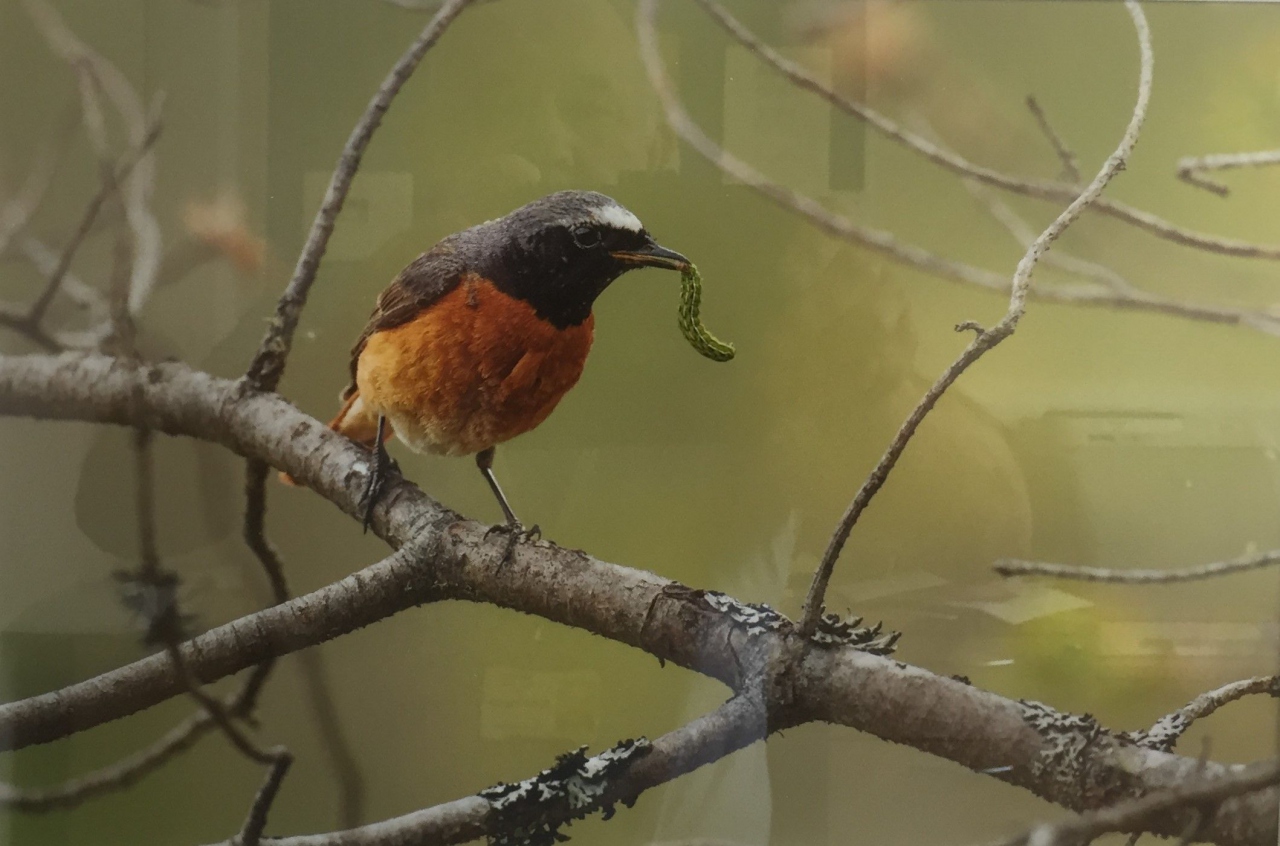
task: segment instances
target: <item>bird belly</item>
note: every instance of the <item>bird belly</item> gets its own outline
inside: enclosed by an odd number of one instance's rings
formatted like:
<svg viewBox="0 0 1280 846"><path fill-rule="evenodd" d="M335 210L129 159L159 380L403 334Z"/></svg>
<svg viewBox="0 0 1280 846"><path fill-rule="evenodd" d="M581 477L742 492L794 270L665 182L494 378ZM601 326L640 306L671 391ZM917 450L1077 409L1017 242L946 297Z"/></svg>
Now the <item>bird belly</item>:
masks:
<svg viewBox="0 0 1280 846"><path fill-rule="evenodd" d="M541 424L580 377L592 342L593 316L574 328L560 329L538 317L532 307L497 290L490 282L467 276L459 286L406 323L371 334L358 360L356 382L360 397L370 413L385 415L396 434L414 451L453 455L476 453L528 431Z"/></svg>

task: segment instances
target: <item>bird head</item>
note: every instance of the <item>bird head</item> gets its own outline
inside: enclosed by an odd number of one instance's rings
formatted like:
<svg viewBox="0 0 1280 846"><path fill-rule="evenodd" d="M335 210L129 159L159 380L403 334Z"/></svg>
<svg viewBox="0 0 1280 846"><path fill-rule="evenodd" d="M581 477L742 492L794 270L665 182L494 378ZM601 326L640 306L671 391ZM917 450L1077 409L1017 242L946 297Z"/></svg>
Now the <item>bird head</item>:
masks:
<svg viewBox="0 0 1280 846"><path fill-rule="evenodd" d="M500 289L529 303L542 318L562 327L581 324L590 314L594 301L617 277L634 268L653 267L682 271L691 264L683 255L658 245L634 214L608 196L590 191L563 191L540 198L494 221L490 221L465 233L478 249L473 249L482 273Z"/></svg>

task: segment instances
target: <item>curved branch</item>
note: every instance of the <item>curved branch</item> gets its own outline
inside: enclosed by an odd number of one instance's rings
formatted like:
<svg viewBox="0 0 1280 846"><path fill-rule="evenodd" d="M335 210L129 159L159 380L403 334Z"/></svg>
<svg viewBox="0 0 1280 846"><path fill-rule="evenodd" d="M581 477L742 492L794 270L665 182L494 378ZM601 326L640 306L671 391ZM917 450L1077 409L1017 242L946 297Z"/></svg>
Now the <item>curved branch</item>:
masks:
<svg viewBox="0 0 1280 846"><path fill-rule="evenodd" d="M91 798L132 786L179 754L190 748L214 727L212 719L206 712L200 711L178 724L153 744L132 755L92 772L50 787L21 788L0 782L0 807L29 812L40 812L72 808Z"/></svg>
<svg viewBox="0 0 1280 846"><path fill-rule="evenodd" d="M1234 682L1201 694L1176 711L1157 720L1150 729L1135 734L1136 741L1150 748L1171 752L1177 742L1196 720L1206 717L1228 704L1246 696L1265 693L1275 697L1280 695L1280 676L1261 676Z"/></svg>
<svg viewBox="0 0 1280 846"><path fill-rule="evenodd" d="M762 672L772 712L795 722L821 720L846 725L986 772L1069 808L1091 808L1176 784L1201 767L1198 761L1143 748L1084 719L1031 703L1021 703L909 665L853 649L811 646L787 626L752 634L709 601L707 593L543 542L520 544L504 559L505 541L486 539L484 526L462 519L401 479L393 479L373 515L373 529L399 550L391 556L320 590L218 627L183 645L184 659L203 683L333 638L415 605L446 598L491 603L592 632L742 688L746 672ZM368 472L367 452L273 395L244 393L233 383L174 363L144 366L99 355L66 354L59 356L0 357L0 414L149 426L156 431L211 440L288 472L355 518ZM59 691L0 706L0 747L9 749L50 741L141 710L184 692L166 656L156 655ZM1275 841L1276 792L1270 791L1225 803L1206 825L1206 838L1231 846ZM1238 768L1206 763L1205 777L1219 777Z"/></svg>
<svg viewBox="0 0 1280 846"><path fill-rule="evenodd" d="M1016 178L968 161L956 153L908 131L887 117L834 91L796 64L786 59L761 41L714 0L698 0L699 4L733 37L798 87L813 93L845 112L865 122L884 135L950 171L1020 195L1056 202L1071 202L1079 192L1079 187L1067 183ZM1210 235L1179 227L1153 214L1115 200L1103 198L1091 206L1094 210L1139 228L1168 241L1218 254L1249 258L1280 260L1280 245L1257 244L1237 239Z"/></svg>

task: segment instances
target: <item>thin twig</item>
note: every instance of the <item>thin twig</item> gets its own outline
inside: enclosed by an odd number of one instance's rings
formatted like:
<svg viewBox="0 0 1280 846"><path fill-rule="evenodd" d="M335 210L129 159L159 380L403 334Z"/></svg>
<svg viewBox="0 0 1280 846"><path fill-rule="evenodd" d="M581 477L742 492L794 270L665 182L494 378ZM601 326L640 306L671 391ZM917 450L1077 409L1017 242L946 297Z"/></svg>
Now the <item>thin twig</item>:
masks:
<svg viewBox="0 0 1280 846"><path fill-rule="evenodd" d="M1203 172L1275 165L1280 163L1280 149L1247 153L1227 154L1215 154L1196 157L1183 157L1177 164L1177 177L1191 185L1207 190L1219 196L1227 197L1231 189L1225 184L1205 177Z"/></svg>
<svg viewBox="0 0 1280 846"><path fill-rule="evenodd" d="M336 780L338 793L336 818L340 827L349 828L358 825L364 818L365 796L365 780L353 747L339 716L333 692L334 687L328 674L323 654L317 650L307 650L297 654L298 664L307 692L307 699L325 755Z"/></svg>
<svg viewBox="0 0 1280 846"><path fill-rule="evenodd" d="M130 152L114 172L114 178L105 181L87 205L75 230L61 253L58 263L48 280L45 287L33 305L26 320L33 326L38 326L55 298L77 252L93 225L102 208L159 137L160 127L158 123L153 125L140 146Z"/></svg>
<svg viewBox="0 0 1280 846"><path fill-rule="evenodd" d="M1143 292L1113 269L1099 263L1080 258L1055 249L1044 256L1045 263L1077 276L1100 283L1111 291L1124 296L1142 296ZM1024 250L1034 242L1037 234L1022 217L989 188L971 179L967 179L963 182L970 193L984 203L992 217L1010 233Z"/></svg>
<svg viewBox="0 0 1280 846"><path fill-rule="evenodd" d="M887 117L834 91L797 64L786 59L761 41L714 0L697 0L701 6L732 36L751 52L767 62L796 85L817 95L843 111L867 123L879 132L948 170L1015 193L1053 202L1071 202L1078 194L1079 186L1066 183L1018 178L970 162L954 152L906 130ZM1280 244L1266 245L1210 235L1176 226L1153 214L1107 198L1100 198L1090 208L1170 241L1214 253L1241 257L1280 260Z"/></svg>
<svg viewBox="0 0 1280 846"><path fill-rule="evenodd" d="M1051 846L1086 843L1109 832L1133 832L1148 824L1154 818L1181 809L1197 810L1204 818L1203 808L1211 809L1226 799L1251 793L1280 783L1280 766L1274 760L1241 768L1237 773L1219 778L1199 779L1165 790L1056 823L1043 825L1003 842L1003 846Z"/></svg>
<svg viewBox="0 0 1280 846"><path fill-rule="evenodd" d="M258 559L267 577L271 590L271 605L288 601L290 594L282 562L277 551L265 535L265 521L266 507L265 482L269 471L265 463L248 461L245 484L245 504L243 524L243 535L245 542Z"/></svg>
<svg viewBox="0 0 1280 846"><path fill-rule="evenodd" d="M337 817L339 825L345 828L355 827L362 819L364 812L364 780L354 751L341 722L322 656L316 650L299 654L298 666L308 693L307 701L314 717L320 740L336 778L339 796ZM244 540L260 563L267 577L271 593L268 605L276 605L287 601L291 598L282 561L277 550L266 536L266 480L269 469L265 463L249 460L246 464L245 505L243 523ZM272 668L272 661L266 661L256 671L261 677L257 684L264 683Z"/></svg>
<svg viewBox="0 0 1280 846"><path fill-rule="evenodd" d="M1134 734L1135 740L1145 746L1167 752L1172 751L1177 742L1196 720L1207 717L1225 705L1250 695L1266 693L1274 697L1280 696L1280 675L1255 677L1230 683L1219 688L1200 694L1178 710L1160 718L1148 730Z"/></svg>
<svg viewBox="0 0 1280 846"><path fill-rule="evenodd" d="M263 750L237 726L237 713L224 702L206 693L184 659L180 645L182 620L176 601L176 591L163 592L167 599L156 604L155 613L149 621L149 632L160 639L171 664L187 693L241 754L256 763L268 766L269 771L253 802L240 836L241 846L257 846L281 781L292 763L292 755L284 746ZM137 582L157 588L176 584L176 578L163 570L156 538L154 480L154 468L152 462L152 435L150 429L141 426L135 430L135 452L137 464L136 502L140 551ZM266 675L255 673L242 692L241 702L251 701ZM127 315L127 296L124 306Z"/></svg>
<svg viewBox="0 0 1280 846"><path fill-rule="evenodd" d="M129 146L142 151L133 178L118 187L124 211L132 235L134 259L130 284L129 308L133 315L139 314L153 287L162 252L160 227L149 206L155 176L155 162L149 155L146 140L157 120L149 119L141 95L117 66L77 37L54 8L44 0L24 0L29 14L55 54L67 62L76 74L81 94L86 130L100 162L104 180L111 183L107 133L99 94L109 99L124 126ZM160 96L152 109L153 115L158 113Z"/></svg>
<svg viewBox="0 0 1280 846"><path fill-rule="evenodd" d="M447 0L393 67L355 126L342 152L289 283L279 299L270 326L246 373L246 382L252 389L269 391L275 389L283 373L295 330L337 219L368 144L395 96L412 74L426 53L438 40L452 22L473 0Z"/></svg>
<svg viewBox="0 0 1280 846"><path fill-rule="evenodd" d="M1136 0L1126 0L1125 4L1137 32L1141 61L1137 98L1130 121L1118 145L1091 182L1027 249L1014 273L1008 310L1000 322L990 329L978 331L977 335L928 391L903 424L876 466L856 494L834 532L813 579L805 602L801 624L802 635L811 636L822 613L826 589L840 554L860 516L883 485L921 423L947 389L972 363L1012 334L1025 311L1032 273L1041 256L1100 194L1115 176L1124 169L1144 124L1151 89L1153 58L1147 21ZM976 328L972 323L963 328Z"/></svg>
<svg viewBox="0 0 1280 846"><path fill-rule="evenodd" d="M653 47L652 28L642 22L640 33L641 52L650 81L664 108L668 124L692 148L718 168L781 207L801 216L822 232L859 245L924 272L1008 296L1010 289L1008 277L979 267L953 261L899 239L889 232L861 225L829 211L812 198L772 181L713 142L684 109L666 72L660 54ZM1137 290L1127 293L1035 288L1030 295L1037 300L1065 305L1109 308L1161 314L1202 322L1243 326L1274 336L1280 335L1280 318L1263 312L1185 302Z"/></svg>
<svg viewBox="0 0 1280 846"><path fill-rule="evenodd" d="M238 839L239 846L258 846L267 822L269 813L284 778L293 762L292 754L282 747L277 747L276 752L277 756L269 768L268 773L253 802Z"/></svg>
<svg viewBox="0 0 1280 846"><path fill-rule="evenodd" d="M13 238L24 230L43 201L54 175L70 144L76 126L82 117L73 107L59 123L60 128L50 143L41 145L22 187L14 198L8 201L0 211L0 256L7 252Z"/></svg>
<svg viewBox="0 0 1280 846"><path fill-rule="evenodd" d="M1044 576L1070 580L1127 584L1165 584L1200 580L1263 568L1280 563L1280 548L1221 561L1178 569L1120 569L1077 566L1017 559L1002 559L994 565L995 572L1002 576Z"/></svg>
<svg viewBox="0 0 1280 846"><path fill-rule="evenodd" d="M1062 165L1062 178L1073 184L1079 184L1082 180L1076 156L1065 143L1059 134L1054 130L1047 117L1034 95L1027 95L1026 104L1036 121L1038 126L1052 146Z"/></svg>
<svg viewBox="0 0 1280 846"><path fill-rule="evenodd" d="M38 812L73 808L90 799L128 788L190 748L216 726L211 714L201 709L176 725L152 744L128 756L94 771L50 787L21 788L0 782L0 807L26 812ZM259 664L238 691L224 700L226 711L235 717L247 718L253 711L262 680Z"/></svg>
<svg viewBox="0 0 1280 846"><path fill-rule="evenodd" d="M25 812L39 812L70 809L91 798L128 788L178 755L191 747L214 727L211 718L203 712L197 712L177 725L151 745L125 758L89 773L50 787L22 788L0 783L0 807Z"/></svg>

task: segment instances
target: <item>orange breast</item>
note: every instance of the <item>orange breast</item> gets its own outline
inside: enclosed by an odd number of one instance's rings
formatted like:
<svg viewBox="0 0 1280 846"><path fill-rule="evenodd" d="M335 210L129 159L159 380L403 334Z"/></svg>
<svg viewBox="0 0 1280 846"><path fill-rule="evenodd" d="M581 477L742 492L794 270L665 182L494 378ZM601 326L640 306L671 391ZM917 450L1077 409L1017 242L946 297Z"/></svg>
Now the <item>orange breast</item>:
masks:
<svg viewBox="0 0 1280 846"><path fill-rule="evenodd" d="M357 364L356 384L367 413L386 416L400 438L415 450L460 455L478 452L539 426L580 377L593 339L593 316L578 326L560 330L538 317L530 305L501 293L487 281L470 275L455 289L409 322L370 336Z"/></svg>

